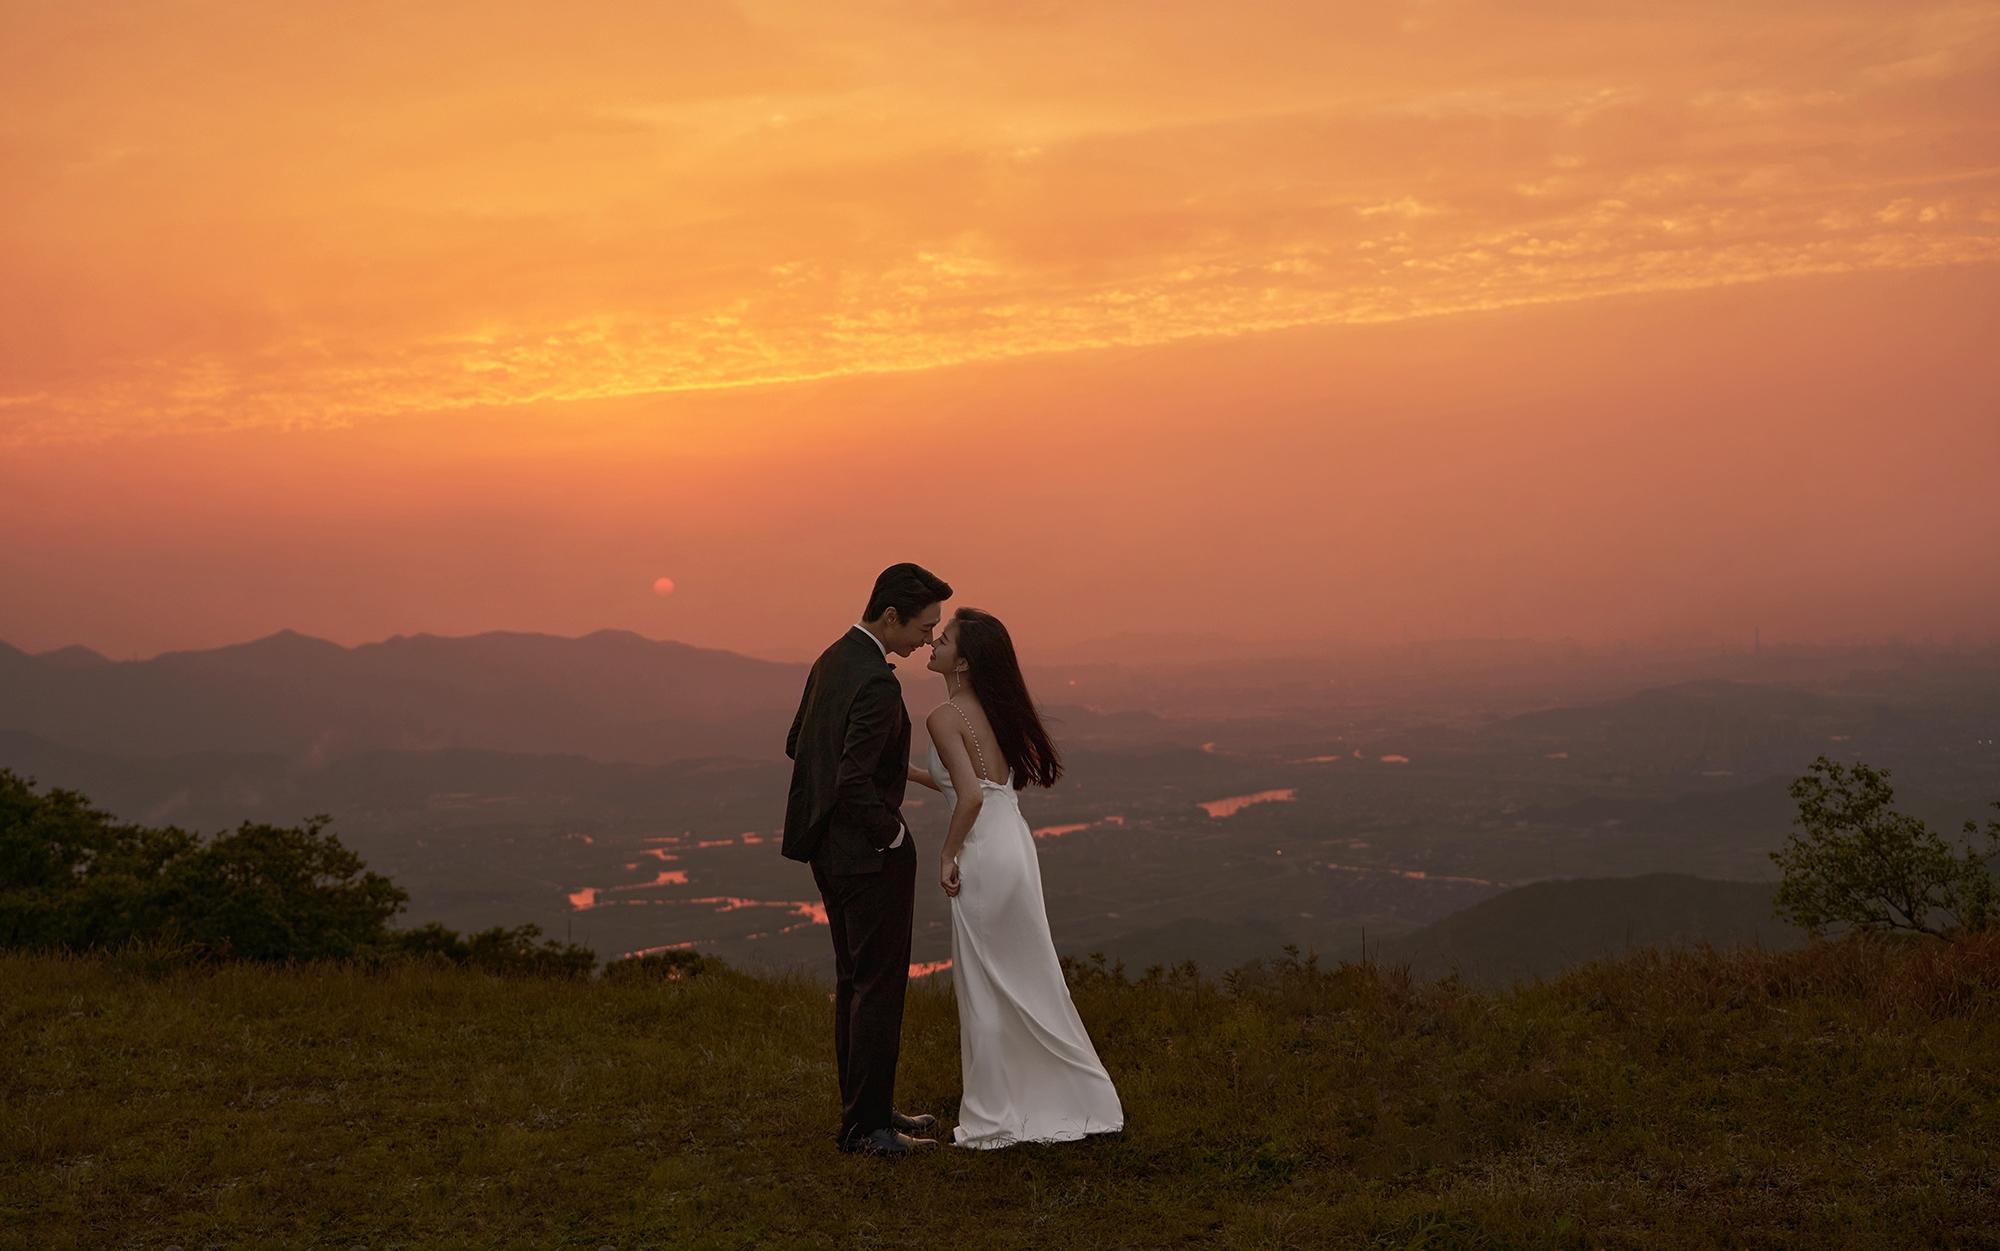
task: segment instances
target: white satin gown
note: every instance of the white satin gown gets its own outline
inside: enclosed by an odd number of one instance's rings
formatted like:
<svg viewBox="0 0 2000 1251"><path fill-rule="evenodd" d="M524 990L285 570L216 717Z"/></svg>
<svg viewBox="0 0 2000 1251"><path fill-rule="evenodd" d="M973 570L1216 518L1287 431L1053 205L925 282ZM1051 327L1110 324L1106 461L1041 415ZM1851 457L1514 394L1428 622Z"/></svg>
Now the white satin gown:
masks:
<svg viewBox="0 0 2000 1251"><path fill-rule="evenodd" d="M952 904L952 972L959 1016L963 1091L953 1142L962 1148L993 1149L1024 1142L1060 1142L1123 1129L1122 1105L1077 1012L1064 980L1048 923L1034 841L1011 784L980 779L984 802L958 857L962 887ZM953 809L958 797L934 743L927 769Z"/></svg>

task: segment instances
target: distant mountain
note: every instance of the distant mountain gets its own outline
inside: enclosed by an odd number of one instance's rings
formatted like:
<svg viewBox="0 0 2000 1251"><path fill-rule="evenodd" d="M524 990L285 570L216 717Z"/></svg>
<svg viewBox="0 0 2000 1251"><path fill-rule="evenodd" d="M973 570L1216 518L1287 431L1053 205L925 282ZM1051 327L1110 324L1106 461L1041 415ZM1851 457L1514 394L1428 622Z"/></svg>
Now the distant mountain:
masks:
<svg viewBox="0 0 2000 1251"><path fill-rule="evenodd" d="M197 751L252 752L321 759L373 750L459 748L586 755L602 759L654 761L704 756L777 754L803 680L804 668L608 630L576 638L503 631L451 639L421 633L350 648L287 630L251 642L209 650L172 652L144 661L115 662L74 646L33 657L9 647L0 652L0 728L23 731L82 749L141 756Z"/></svg>
<svg viewBox="0 0 2000 1251"><path fill-rule="evenodd" d="M1129 631L1067 644L1055 649L1055 663L1063 665L1198 663L1221 657L1241 658L1252 655L1263 656L1276 652L1290 654L1294 649L1266 643L1254 644L1213 632Z"/></svg>
<svg viewBox="0 0 2000 1251"><path fill-rule="evenodd" d="M1771 907L1775 883L1712 880L1676 874L1652 874L1639 877L1542 881L1507 891L1415 931L1385 940L1377 958L1381 963L1408 964L1420 977L1433 978L1456 972L1475 985L1500 986L1522 979L1551 976L1571 966L1643 947L1758 945L1771 950L1796 946L1805 940L1803 932L1777 919Z"/></svg>
<svg viewBox="0 0 2000 1251"><path fill-rule="evenodd" d="M1580 767L1611 762L1633 773L1709 773L1716 777L1796 772L1801 762L1860 734L1878 740L1905 716L1884 701L1796 688L1729 681L1697 681L1649 689L1605 702L1555 708L1507 718L1491 727L1492 737L1544 755L1560 751Z"/></svg>
<svg viewBox="0 0 2000 1251"><path fill-rule="evenodd" d="M1583 727L1609 727L1630 724L1685 724L1691 721L1732 721L1746 714L1796 719L1837 716L1854 711L1856 700L1793 687L1725 680L1703 680L1649 688L1618 699L1524 714L1509 719L1507 723L1518 730L1572 733Z"/></svg>
<svg viewBox="0 0 2000 1251"><path fill-rule="evenodd" d="M203 832L229 828L244 820L294 823L313 813L328 813L350 846L372 853L450 825L556 831L578 826L644 822L669 813L684 824L739 806L782 812L787 763L781 754L767 761L696 759L654 764L598 760L579 755L525 754L460 748L419 751L368 750L315 762L268 753L205 750L154 756L114 756L69 747L37 736L0 729L0 766L49 786L81 791L99 808L139 824L172 824Z"/></svg>
<svg viewBox="0 0 2000 1251"><path fill-rule="evenodd" d="M0 731L17 731L69 747L124 757L158 757L196 752L253 753L317 763L362 752L466 749L652 763L703 757L781 758L783 736L797 705L807 668L607 629L577 638L496 631L472 636L401 635L351 648L286 629L258 640L212 649L169 652L145 661L116 661L74 645L33 655L0 642ZM1103 712L1058 702L1043 707L1063 740L1145 746L1177 741L1176 729L1149 712ZM906 661L903 668L913 715L919 719L939 697L932 677Z"/></svg>
<svg viewBox="0 0 2000 1251"><path fill-rule="evenodd" d="M106 657L90 648L79 645L72 645L38 654L33 658L45 664L77 668L89 668L111 663Z"/></svg>

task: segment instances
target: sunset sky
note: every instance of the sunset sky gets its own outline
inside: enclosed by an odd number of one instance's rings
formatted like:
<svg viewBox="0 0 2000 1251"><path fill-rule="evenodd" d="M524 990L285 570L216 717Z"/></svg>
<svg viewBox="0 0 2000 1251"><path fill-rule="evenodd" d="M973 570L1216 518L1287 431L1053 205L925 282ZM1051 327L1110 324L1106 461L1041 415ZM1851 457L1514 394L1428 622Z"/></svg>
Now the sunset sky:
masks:
<svg viewBox="0 0 2000 1251"><path fill-rule="evenodd" d="M1046 654L1124 631L1347 642L1492 635L1647 640L1941 638L2000 634L2000 3L1811 2L955 3L79 3L0 0L0 639L32 651L79 642L123 658L295 629L352 644L398 633L619 628L762 655L802 657L853 617L883 563L919 559Z"/></svg>

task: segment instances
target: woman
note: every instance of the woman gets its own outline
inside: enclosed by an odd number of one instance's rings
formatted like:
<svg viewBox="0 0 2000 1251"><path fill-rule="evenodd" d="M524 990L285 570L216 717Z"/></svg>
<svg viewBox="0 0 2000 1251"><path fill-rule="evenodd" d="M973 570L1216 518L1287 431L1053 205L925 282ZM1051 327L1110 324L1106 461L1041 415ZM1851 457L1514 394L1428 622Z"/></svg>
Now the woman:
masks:
<svg viewBox="0 0 2000 1251"><path fill-rule="evenodd" d="M952 970L960 1017L963 1093L954 1142L964 1148L998 1148L1021 1142L1067 1141L1123 1128L1123 1108L1071 1000L1050 935L1033 836L1019 806L1018 792L1030 782L1049 787L1062 775L1062 764L1028 694L1010 637L998 619L978 609L960 608L933 643L928 668L944 677L949 695L926 719L932 743L927 771L911 766L910 779L940 791L950 801L951 815L940 864L940 885L952 901Z"/></svg>

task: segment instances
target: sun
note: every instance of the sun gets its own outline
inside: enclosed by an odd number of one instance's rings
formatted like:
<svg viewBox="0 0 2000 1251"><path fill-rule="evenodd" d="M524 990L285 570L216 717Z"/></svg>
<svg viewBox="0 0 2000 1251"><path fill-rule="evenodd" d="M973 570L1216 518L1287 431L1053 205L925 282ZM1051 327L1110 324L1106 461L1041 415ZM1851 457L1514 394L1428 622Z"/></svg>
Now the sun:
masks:
<svg viewBox="0 0 2000 1251"><path fill-rule="evenodd" d="M673 579L666 577L661 577L656 579L652 585L652 589L656 595L663 597L672 595L676 589Z"/></svg>

